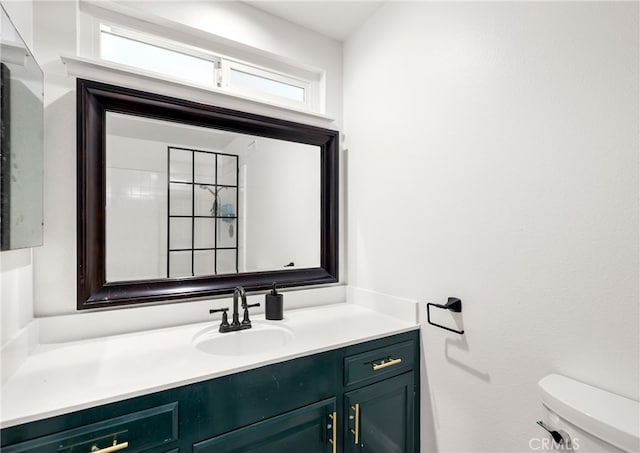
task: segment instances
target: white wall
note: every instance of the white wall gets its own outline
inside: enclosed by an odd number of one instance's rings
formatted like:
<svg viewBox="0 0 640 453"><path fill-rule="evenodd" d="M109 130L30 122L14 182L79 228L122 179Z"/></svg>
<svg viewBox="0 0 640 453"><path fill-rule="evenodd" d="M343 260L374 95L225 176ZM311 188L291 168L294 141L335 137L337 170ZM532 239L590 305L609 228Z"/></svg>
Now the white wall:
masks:
<svg viewBox="0 0 640 453"><path fill-rule="evenodd" d="M17 334L33 317L33 277L32 250L28 249L0 252L0 345L3 346ZM33 39L33 2L31 0L2 2L14 25L29 48L34 52ZM39 54L35 53L36 59Z"/></svg>
<svg viewBox="0 0 640 453"><path fill-rule="evenodd" d="M320 151L318 146L260 138L241 159L241 171L244 175L246 231L246 269L250 271L260 271L272 269L284 269L285 264L294 263L297 268L320 267L320 226Z"/></svg>
<svg viewBox="0 0 640 453"><path fill-rule="evenodd" d="M33 0L3 0L2 4L21 37L32 52L34 48L33 43Z"/></svg>
<svg viewBox="0 0 640 453"><path fill-rule="evenodd" d="M639 90L638 3L561 2L557 3L387 3L345 44L344 101L346 144L348 150L348 230L349 280L354 285L407 298L443 303L449 295L463 299L462 325L466 331L463 337L425 325L422 331L426 370L423 385L423 451L529 451L529 439L545 435L535 424L542 414L536 382L547 373L563 374L638 400L639 394L639 299L638 276Z"/></svg>
<svg viewBox="0 0 640 453"><path fill-rule="evenodd" d="M43 1L35 0L34 5L34 44L36 55L45 75L44 146L44 245L34 250L34 311L36 316L54 312L65 313L75 311L76 295L76 134L75 128L76 114L75 80L67 75L59 55L73 55L76 51L75 29L76 25L76 1Z"/></svg>
<svg viewBox="0 0 640 453"><path fill-rule="evenodd" d="M77 4L76 0L62 1L45 0L34 3L34 40L45 72L45 246L36 250L34 259L35 287L35 315L43 316L76 312L76 184L75 180L76 144L75 79L67 76L59 55L77 54ZM341 127L342 111L342 47L339 43L242 4L229 4L225 2L161 2L134 2L133 7L163 17L166 23L173 22L199 30L199 40L204 32L260 50L271 55L278 55L284 61L300 61L307 65L326 69L327 89L326 95L327 113L336 119L335 128ZM233 27L222 26L219 18L237 16Z"/></svg>
<svg viewBox="0 0 640 453"><path fill-rule="evenodd" d="M107 134L106 177L107 194L106 199L106 238L108 245L106 249L106 281L138 280L166 277L167 246L167 144L154 141ZM107 116L107 131L109 127L109 116Z"/></svg>
<svg viewBox="0 0 640 453"><path fill-rule="evenodd" d="M33 317L33 270L31 249L19 249L21 250L5 251L0 253L0 334L1 346L6 345Z"/></svg>

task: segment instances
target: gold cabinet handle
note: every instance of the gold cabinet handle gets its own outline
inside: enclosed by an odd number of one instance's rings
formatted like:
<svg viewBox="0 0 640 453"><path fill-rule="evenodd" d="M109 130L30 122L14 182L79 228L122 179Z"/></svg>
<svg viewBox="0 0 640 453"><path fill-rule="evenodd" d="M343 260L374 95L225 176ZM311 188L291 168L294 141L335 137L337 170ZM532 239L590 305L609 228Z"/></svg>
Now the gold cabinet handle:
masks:
<svg viewBox="0 0 640 453"><path fill-rule="evenodd" d="M360 410L359 403L355 403L351 408L354 412L355 416L354 429L351 429L351 431L354 436L354 442L356 445L359 444L359 436L360 414Z"/></svg>
<svg viewBox="0 0 640 453"><path fill-rule="evenodd" d="M113 440L113 445L102 449L98 449L95 445L91 448L91 452L94 453L109 453L121 450L128 448L128 442L124 442L119 444L118 445L117 440Z"/></svg>
<svg viewBox="0 0 640 453"><path fill-rule="evenodd" d="M332 453L336 453L337 451L337 414L335 411L328 415L332 421L332 438L328 440L332 445Z"/></svg>
<svg viewBox="0 0 640 453"><path fill-rule="evenodd" d="M390 359L387 361L383 360L379 363L372 362L372 369L375 371L391 366L402 363L402 361L401 357L396 359Z"/></svg>

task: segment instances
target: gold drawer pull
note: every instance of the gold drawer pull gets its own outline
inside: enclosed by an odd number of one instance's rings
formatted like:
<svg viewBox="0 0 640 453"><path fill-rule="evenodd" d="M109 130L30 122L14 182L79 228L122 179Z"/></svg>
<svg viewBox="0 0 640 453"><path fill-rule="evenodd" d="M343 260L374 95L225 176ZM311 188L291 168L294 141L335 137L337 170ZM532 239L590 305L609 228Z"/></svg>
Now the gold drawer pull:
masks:
<svg viewBox="0 0 640 453"><path fill-rule="evenodd" d="M333 414L329 414L329 417L332 421L332 438L328 440L330 441L328 442L332 444L332 453L336 453L337 451L337 415L335 411L331 413Z"/></svg>
<svg viewBox="0 0 640 453"><path fill-rule="evenodd" d="M124 442L119 444L117 444L117 440L113 440L113 445L102 449L98 449L98 447L94 445L91 449L91 453L109 453L117 451L128 448L128 442Z"/></svg>
<svg viewBox="0 0 640 453"><path fill-rule="evenodd" d="M355 415L354 429L351 429L351 431L354 436L354 442L356 445L359 444L359 438L360 412L359 403L356 403L350 408L354 411Z"/></svg>
<svg viewBox="0 0 640 453"><path fill-rule="evenodd" d="M375 371L391 366L402 363L402 358L398 358L396 359L390 359L387 361L382 360L379 364L374 362L372 364L372 369Z"/></svg>

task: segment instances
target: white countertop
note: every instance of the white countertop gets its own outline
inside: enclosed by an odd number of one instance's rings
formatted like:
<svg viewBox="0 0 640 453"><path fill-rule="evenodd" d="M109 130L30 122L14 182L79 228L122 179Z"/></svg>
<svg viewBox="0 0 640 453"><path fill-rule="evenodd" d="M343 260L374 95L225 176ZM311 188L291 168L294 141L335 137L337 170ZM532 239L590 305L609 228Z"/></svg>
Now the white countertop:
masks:
<svg viewBox="0 0 640 453"><path fill-rule="evenodd" d="M265 321L263 315L256 315L252 321L256 328L271 324L289 329L294 334L294 340L269 352L236 356L219 356L202 352L193 345L192 340L204 331L217 327L219 321L194 324L62 343L37 345L17 370L2 386L1 420L0 427L4 428L41 419L234 373L416 329L418 323L393 317L353 303L342 303L287 311L283 321ZM239 333L216 335L243 335Z"/></svg>

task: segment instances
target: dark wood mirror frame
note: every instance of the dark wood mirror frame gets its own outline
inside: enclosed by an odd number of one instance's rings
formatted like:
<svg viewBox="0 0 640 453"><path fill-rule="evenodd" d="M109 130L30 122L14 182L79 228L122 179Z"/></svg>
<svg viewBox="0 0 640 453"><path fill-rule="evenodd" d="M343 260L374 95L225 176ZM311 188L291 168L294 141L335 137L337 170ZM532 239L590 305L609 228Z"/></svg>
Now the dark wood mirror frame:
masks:
<svg viewBox="0 0 640 453"><path fill-rule="evenodd" d="M267 290L275 280L280 288L333 283L338 281L338 193L339 189L338 150L338 131L331 130L213 106L82 79L77 79L77 309L85 309L170 300L189 299L232 293L235 286L242 285L248 291ZM134 115L319 146L321 151L320 167L321 175L321 241L320 267L195 277L116 282L107 282L105 265L106 147L105 121L107 111Z"/></svg>

